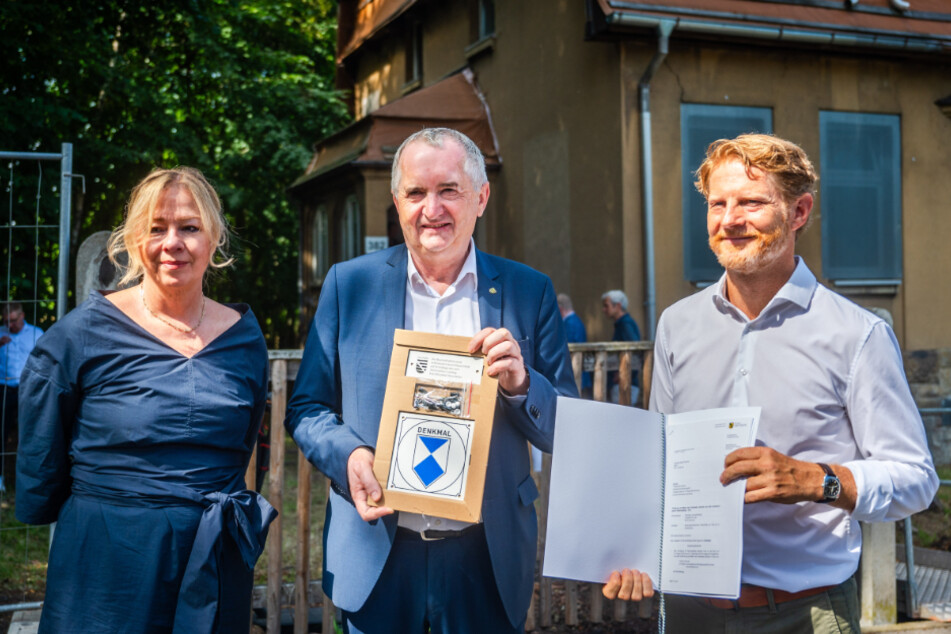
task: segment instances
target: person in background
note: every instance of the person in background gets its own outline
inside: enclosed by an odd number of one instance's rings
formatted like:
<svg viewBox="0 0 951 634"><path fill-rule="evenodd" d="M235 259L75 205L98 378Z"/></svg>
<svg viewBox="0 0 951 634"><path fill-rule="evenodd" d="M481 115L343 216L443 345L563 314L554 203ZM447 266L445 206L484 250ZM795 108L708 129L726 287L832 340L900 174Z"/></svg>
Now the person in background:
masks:
<svg viewBox="0 0 951 634"><path fill-rule="evenodd" d="M568 343L583 343L587 342L587 336L586 329L583 322L574 310L572 301L569 295L561 293L557 295L559 311L565 323L566 335ZM584 398L591 398L592 392L593 381L591 372L582 372L581 395Z"/></svg>
<svg viewBox="0 0 951 634"><path fill-rule="evenodd" d="M129 263L120 284L134 286L110 293L97 292L50 328L28 358L20 383L20 443L17 462L16 518L27 524L57 523L49 555L46 592L39 628L41 634L87 633L107 630L128 633L212 633L249 632L253 569L276 513L262 497L246 489L244 477L265 405L267 385L267 348L256 319L246 304L220 304L202 293L207 271L231 263L224 253L228 234L218 195L197 169L154 169L132 192L125 221L110 238L110 255L115 263L124 252Z"/></svg>
<svg viewBox="0 0 951 634"><path fill-rule="evenodd" d="M751 134L713 142L697 173L697 187L708 202L707 224L710 246L725 271L719 282L669 307L658 321L650 409L667 414L727 406L761 406L762 410L755 446L737 449L725 456L721 484L745 479L744 533L740 597L736 600L667 595L668 631L690 633L749 631L780 634L860 632L860 611L855 576L860 559L862 532L858 522L893 522L928 507L939 485L922 421L905 377L899 345L890 327L879 317L819 284L801 257L795 255L796 240L810 221L818 175L801 147L773 135ZM650 580L634 570L615 571L604 588L605 596L636 599L652 592Z"/></svg>
<svg viewBox="0 0 951 634"><path fill-rule="evenodd" d="M0 379L2 379L2 419L0 419L0 440L2 447L0 478L0 493L13 488L15 476L15 458L17 447L18 425L18 397L20 376L30 353L43 333L42 329L26 322L22 304L18 302L10 302L3 306L4 323L0 328Z"/></svg>
<svg viewBox="0 0 951 634"><path fill-rule="evenodd" d="M614 326L612 341L640 341L641 337L637 324L627 311L628 307L628 298L622 290L610 290L602 295L602 309L605 315L613 320ZM617 371L610 371L608 376L609 401L615 403L619 403L619 375ZM631 404L635 404L639 395L639 370L632 367L631 376Z"/></svg>

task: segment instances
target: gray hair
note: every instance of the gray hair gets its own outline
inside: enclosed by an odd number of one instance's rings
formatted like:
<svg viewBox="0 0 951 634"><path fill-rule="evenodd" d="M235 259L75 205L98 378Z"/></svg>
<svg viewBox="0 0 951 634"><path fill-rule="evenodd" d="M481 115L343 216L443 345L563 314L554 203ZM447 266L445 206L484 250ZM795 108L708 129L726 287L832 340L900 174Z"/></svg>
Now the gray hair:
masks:
<svg viewBox="0 0 951 634"><path fill-rule="evenodd" d="M573 311L573 307L571 298L567 294L563 293L559 293L556 298L557 303L560 309L567 311Z"/></svg>
<svg viewBox="0 0 951 634"><path fill-rule="evenodd" d="M602 301L605 299L609 299L612 303L620 305L626 312L628 308L628 299L625 293L620 290L611 290L604 293L601 297Z"/></svg>
<svg viewBox="0 0 951 634"><path fill-rule="evenodd" d="M474 189L478 191L487 181L484 156L476 144L468 137L459 131L448 128L426 128L407 137L398 148L393 159L391 177L391 193L397 194L401 178L400 160L405 147L417 141L423 141L433 147L442 148L445 139L450 138L456 141L463 147L466 156L463 167Z"/></svg>

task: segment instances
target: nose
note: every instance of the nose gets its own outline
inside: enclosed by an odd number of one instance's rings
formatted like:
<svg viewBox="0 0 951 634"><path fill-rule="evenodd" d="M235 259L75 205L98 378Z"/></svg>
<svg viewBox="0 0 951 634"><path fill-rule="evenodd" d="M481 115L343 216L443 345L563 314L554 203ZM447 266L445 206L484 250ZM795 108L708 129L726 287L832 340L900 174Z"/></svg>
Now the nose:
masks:
<svg viewBox="0 0 951 634"><path fill-rule="evenodd" d="M731 201L726 204L721 220L721 226L734 227L744 223L743 210L739 204Z"/></svg>
<svg viewBox="0 0 951 634"><path fill-rule="evenodd" d="M183 242L181 233L173 227L171 227L167 230L162 243L163 250L168 251L176 250L182 246Z"/></svg>

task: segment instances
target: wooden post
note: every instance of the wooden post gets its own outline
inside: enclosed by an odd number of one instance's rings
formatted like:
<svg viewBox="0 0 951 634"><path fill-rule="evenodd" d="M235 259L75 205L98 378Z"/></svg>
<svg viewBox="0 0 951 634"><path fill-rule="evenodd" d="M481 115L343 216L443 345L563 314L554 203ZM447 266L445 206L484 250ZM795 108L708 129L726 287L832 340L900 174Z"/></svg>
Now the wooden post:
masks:
<svg viewBox="0 0 951 634"><path fill-rule="evenodd" d="M334 626L335 616L335 607L329 597L323 593L322 632L326 633L335 632ZM329 496L331 488L329 478L323 478L325 489L324 493L325 505L329 503ZM324 552L321 556L325 556Z"/></svg>
<svg viewBox="0 0 951 634"><path fill-rule="evenodd" d="M642 407L646 410L648 406L652 384L652 376L653 354L652 349L644 352L641 376L641 391Z"/></svg>
<svg viewBox="0 0 951 634"><path fill-rule="evenodd" d="M537 555L538 561L542 560L546 543L547 531L548 507L550 493L551 455L544 452L542 462L542 469L540 475L539 507L538 530L539 534ZM552 584L551 579L541 576L539 587L539 622L542 628L546 628L552 626L552 611L553 607Z"/></svg>
<svg viewBox="0 0 951 634"><path fill-rule="evenodd" d="M266 601L267 613L267 634L279 634L281 626L282 546L282 527L281 512L283 508L284 442L285 432L283 422L285 416L287 396L287 362L283 360L273 360L271 366L271 390L272 394L270 439L271 445L269 477L269 502L280 513L270 526L267 548L268 558Z"/></svg>
<svg viewBox="0 0 951 634"><path fill-rule="evenodd" d="M308 595L309 581L311 510L311 465L302 452L298 451L297 529L297 568L295 582L294 634L307 634L309 622L309 602Z"/></svg>
<svg viewBox="0 0 951 634"><path fill-rule="evenodd" d="M250 458L248 466L246 470L245 478L246 488L252 491L256 490L257 460L257 434L252 445Z"/></svg>
<svg viewBox="0 0 951 634"><path fill-rule="evenodd" d="M579 599L578 582L571 580L565 580L565 624L571 626L579 624Z"/></svg>
<svg viewBox="0 0 951 634"><path fill-rule="evenodd" d="M572 368L576 384L579 394L581 394L582 388L583 362L583 352L573 352L571 355Z"/></svg>
<svg viewBox="0 0 951 634"><path fill-rule="evenodd" d="M630 405L631 401L632 383L631 381L632 351L624 351L619 353L619 368L618 372L619 382L619 394L618 403L622 405Z"/></svg>
<svg viewBox="0 0 951 634"><path fill-rule="evenodd" d="M607 361L607 353L600 349L596 354L595 360L593 394L594 400L602 402L607 401L607 373L606 369ZM585 584L588 585L590 610L589 618L591 622L600 623L603 619L603 597L600 586L596 584Z"/></svg>

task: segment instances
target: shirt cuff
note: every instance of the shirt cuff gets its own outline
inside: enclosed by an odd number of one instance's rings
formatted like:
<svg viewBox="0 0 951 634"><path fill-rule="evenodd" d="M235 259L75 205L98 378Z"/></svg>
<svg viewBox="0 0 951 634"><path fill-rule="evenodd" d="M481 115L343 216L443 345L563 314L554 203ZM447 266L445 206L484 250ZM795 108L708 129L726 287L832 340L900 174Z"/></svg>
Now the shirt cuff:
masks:
<svg viewBox="0 0 951 634"><path fill-rule="evenodd" d="M528 396L528 391L523 395L514 395L509 393L499 385L499 393L510 406L519 407L524 403Z"/></svg>
<svg viewBox="0 0 951 634"><path fill-rule="evenodd" d="M872 460L861 460L843 463L852 473L856 488L856 504L851 516L856 520L867 522L877 522L884 521L894 497L893 483L887 467Z"/></svg>

